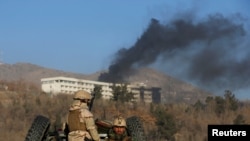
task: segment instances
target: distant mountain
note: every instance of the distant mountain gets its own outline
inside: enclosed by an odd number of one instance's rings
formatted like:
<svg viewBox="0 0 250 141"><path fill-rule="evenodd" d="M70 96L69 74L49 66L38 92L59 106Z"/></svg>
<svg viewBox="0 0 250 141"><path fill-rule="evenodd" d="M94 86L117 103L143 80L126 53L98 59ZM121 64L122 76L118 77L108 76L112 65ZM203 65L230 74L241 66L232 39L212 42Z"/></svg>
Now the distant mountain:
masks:
<svg viewBox="0 0 250 141"><path fill-rule="evenodd" d="M67 72L60 70L51 69L28 63L18 63L14 64L1 64L0 67L0 80L12 81L21 80L25 80L25 81L34 83L39 86L40 86L41 83L40 82L41 78L50 77L62 76L69 77L79 78L80 79L97 80L99 75L98 73L93 73L95 74L88 75L77 73Z"/></svg>
<svg viewBox="0 0 250 141"><path fill-rule="evenodd" d="M133 83L135 82L144 83L148 86L153 87L160 87L162 95L162 102L180 102L184 101L193 103L199 99L204 100L207 96L211 94L193 86L192 85L177 79L155 70L150 68L142 68L137 70L134 74L127 78L127 81ZM60 70L55 70L28 63L18 63L14 64L0 64L0 80L13 81L22 80L36 84L39 88L41 85L40 80L42 79L40 78L61 76L70 77L81 79L93 80L96 81L100 75L101 71L89 75L69 72L67 72Z"/></svg>

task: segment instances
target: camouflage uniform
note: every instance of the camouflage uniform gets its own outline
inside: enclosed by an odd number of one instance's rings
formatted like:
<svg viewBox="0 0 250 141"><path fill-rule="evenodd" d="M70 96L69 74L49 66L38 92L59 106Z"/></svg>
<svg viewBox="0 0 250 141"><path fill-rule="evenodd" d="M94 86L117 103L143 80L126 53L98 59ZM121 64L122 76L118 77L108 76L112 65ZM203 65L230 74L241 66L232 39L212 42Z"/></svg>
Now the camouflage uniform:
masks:
<svg viewBox="0 0 250 141"><path fill-rule="evenodd" d="M124 118L120 116L119 116L115 118L113 122L113 126L108 132L108 137L107 141L132 141L132 139L127 130L127 127L126 122Z"/></svg>
<svg viewBox="0 0 250 141"><path fill-rule="evenodd" d="M94 120L93 115L89 110L87 104L82 102L79 100L74 100L74 101L69 110L68 118L68 122L67 122L69 130L68 139L68 141L84 141L86 138L90 140L99 141L100 139L99 135L96 128Z"/></svg>
<svg viewBox="0 0 250 141"><path fill-rule="evenodd" d="M125 133L121 135L116 134L113 130L114 129L110 129L108 133L108 137L107 141L132 141L132 139L128 134L127 132L123 132Z"/></svg>

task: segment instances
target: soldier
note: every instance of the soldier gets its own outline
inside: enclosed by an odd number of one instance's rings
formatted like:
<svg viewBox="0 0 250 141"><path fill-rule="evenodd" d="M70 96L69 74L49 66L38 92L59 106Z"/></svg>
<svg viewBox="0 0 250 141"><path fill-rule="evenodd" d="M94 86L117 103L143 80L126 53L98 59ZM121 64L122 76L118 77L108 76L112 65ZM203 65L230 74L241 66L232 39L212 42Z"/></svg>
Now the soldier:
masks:
<svg viewBox="0 0 250 141"><path fill-rule="evenodd" d="M114 119L112 129L111 128L108 132L108 137L107 141L132 141L132 139L128 132L126 122L124 118L120 116L119 116Z"/></svg>
<svg viewBox="0 0 250 141"><path fill-rule="evenodd" d="M89 107L88 106L90 102L91 98L91 94L85 91L81 90L75 93L73 100L74 100L71 106L70 107L68 115L68 120L67 124L68 128L68 141L85 141L87 140L100 141L100 138L94 121L93 114L89 111Z"/></svg>

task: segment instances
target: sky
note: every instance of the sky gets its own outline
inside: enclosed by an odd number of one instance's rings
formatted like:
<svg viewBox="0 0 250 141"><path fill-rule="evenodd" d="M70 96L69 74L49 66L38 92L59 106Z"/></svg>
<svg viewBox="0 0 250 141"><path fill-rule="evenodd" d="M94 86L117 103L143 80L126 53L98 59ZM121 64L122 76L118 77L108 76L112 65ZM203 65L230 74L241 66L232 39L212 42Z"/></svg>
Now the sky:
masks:
<svg viewBox="0 0 250 141"><path fill-rule="evenodd" d="M135 45L148 28L152 18L159 20L163 24L167 24L178 17L186 19L200 19L193 22L199 23L199 21L208 17L208 15L218 13L231 18L235 22L241 21L236 25L241 25L242 21L245 22L243 26L246 33L249 29L249 21L250 13L248 8L250 3L248 0L157 0L105 0L76 0L72 1L62 0L10 0L6 1L0 0L0 61L7 64L13 64L21 62L30 63L49 68L70 72L87 74L91 74L101 70L108 70L113 61L117 63L115 54L123 48L131 50L137 46ZM162 64L157 61L146 64L158 68L167 73L177 77L180 76L189 82L203 82L201 77L193 80L188 77L182 77L181 75L185 69L177 66L175 61L172 57L170 63L163 64L169 67L161 68ZM234 52L235 59L240 59L248 55L249 49L245 46L249 46L248 42ZM239 97L244 98L248 97L249 92L246 88L250 84L248 79L244 84L244 89L234 89L238 94ZM236 73L227 72L229 77ZM229 81L233 81L239 78L236 78Z"/></svg>

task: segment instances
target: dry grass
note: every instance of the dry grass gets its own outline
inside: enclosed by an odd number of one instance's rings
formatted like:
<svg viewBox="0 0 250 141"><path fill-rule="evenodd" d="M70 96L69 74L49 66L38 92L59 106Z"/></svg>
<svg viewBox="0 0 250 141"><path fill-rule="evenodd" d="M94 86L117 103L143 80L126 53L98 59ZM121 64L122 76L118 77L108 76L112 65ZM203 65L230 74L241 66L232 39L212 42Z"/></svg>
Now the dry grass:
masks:
<svg viewBox="0 0 250 141"><path fill-rule="evenodd" d="M72 101L72 96L63 94L53 97L44 94L38 89L32 88L32 90L22 89L14 85L12 91L0 91L0 110L1 114L0 119L0 137L6 141L19 141L24 139L34 119L38 115L43 115L49 118L52 126L57 125L65 121L65 117L68 111L69 106ZM214 107L212 105L204 110L196 110L190 105L182 103L174 104L164 104L166 112L174 116L178 127L178 131L175 135L176 141L205 141L207 137L207 124L233 124L233 120L240 114L244 117L246 124L250 124L250 104L247 102L236 111L227 110L223 115L217 116L214 112ZM146 135L157 133L158 128L155 123L157 118L152 115L150 111L150 105L140 104L120 104L113 101L95 100L94 106L92 111L95 117L101 119L112 120L115 115L120 114L124 115L125 117L136 116L140 117L143 123ZM17 83L20 86L28 86L23 84Z"/></svg>

